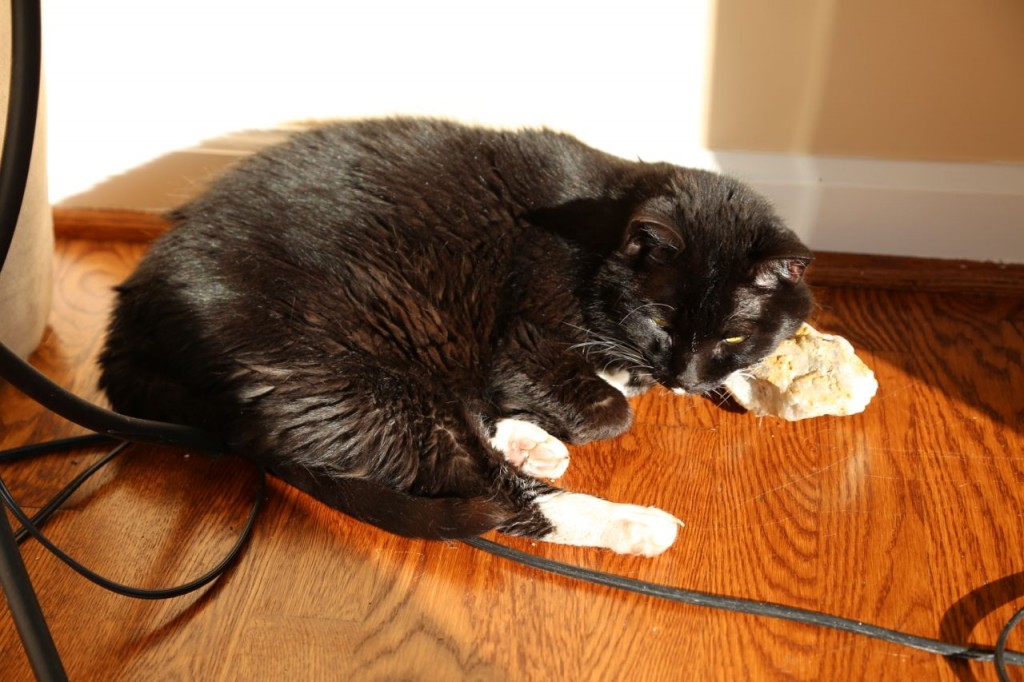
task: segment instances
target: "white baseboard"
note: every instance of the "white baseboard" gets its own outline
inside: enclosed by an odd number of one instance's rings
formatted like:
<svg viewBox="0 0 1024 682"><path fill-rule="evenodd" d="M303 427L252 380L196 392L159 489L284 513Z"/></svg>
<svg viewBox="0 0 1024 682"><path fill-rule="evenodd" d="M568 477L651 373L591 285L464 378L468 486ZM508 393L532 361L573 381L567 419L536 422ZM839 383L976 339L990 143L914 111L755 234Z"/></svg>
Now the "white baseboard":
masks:
<svg viewBox="0 0 1024 682"><path fill-rule="evenodd" d="M772 200L783 218L814 249L840 252L1024 263L1024 164L916 162L717 151L709 157L713 168L745 180Z"/></svg>
<svg viewBox="0 0 1024 682"><path fill-rule="evenodd" d="M704 150L675 161L717 170L743 179L770 198L783 218L813 249L838 252L1024 263L1024 164L915 162ZM60 202L59 207L166 211L201 191L207 181L244 156L284 137L290 130L242 132L171 154L104 182L90 190Z"/></svg>

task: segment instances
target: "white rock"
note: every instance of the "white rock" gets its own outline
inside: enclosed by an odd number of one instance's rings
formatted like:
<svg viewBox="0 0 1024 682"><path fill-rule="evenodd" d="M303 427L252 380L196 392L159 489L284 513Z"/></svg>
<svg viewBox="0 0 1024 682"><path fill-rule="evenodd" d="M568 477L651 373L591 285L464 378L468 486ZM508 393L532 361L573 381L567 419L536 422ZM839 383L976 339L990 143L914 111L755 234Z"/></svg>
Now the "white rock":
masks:
<svg viewBox="0 0 1024 682"><path fill-rule="evenodd" d="M774 353L753 367L733 374L725 381L725 386L740 404L758 416L776 416L792 421L824 415L847 415L862 412L878 390L878 385L873 373L856 355L852 346L845 338L821 333L804 323L792 337L782 342Z"/></svg>

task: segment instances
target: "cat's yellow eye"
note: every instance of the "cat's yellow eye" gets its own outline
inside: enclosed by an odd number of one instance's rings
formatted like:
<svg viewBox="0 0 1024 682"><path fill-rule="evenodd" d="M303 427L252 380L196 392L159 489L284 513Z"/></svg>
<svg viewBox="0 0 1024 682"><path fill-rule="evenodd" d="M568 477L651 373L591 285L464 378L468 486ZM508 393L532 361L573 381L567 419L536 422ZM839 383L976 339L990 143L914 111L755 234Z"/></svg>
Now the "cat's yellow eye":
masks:
<svg viewBox="0 0 1024 682"><path fill-rule="evenodd" d="M657 325L664 330L670 326L670 322L666 318L660 317L656 317L651 320Z"/></svg>
<svg viewBox="0 0 1024 682"><path fill-rule="evenodd" d="M739 336L734 336L723 339L724 343L731 345L736 345L744 342L748 337L741 335L737 335Z"/></svg>

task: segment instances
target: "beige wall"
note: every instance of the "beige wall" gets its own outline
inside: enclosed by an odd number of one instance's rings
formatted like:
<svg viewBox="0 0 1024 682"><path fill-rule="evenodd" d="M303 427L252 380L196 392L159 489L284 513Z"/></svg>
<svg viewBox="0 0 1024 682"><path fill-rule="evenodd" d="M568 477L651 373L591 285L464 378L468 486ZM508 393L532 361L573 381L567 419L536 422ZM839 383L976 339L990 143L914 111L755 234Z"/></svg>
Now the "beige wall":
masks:
<svg viewBox="0 0 1024 682"><path fill-rule="evenodd" d="M1024 161L1024 0L717 0L705 143L713 149L749 150L898 159L962 161Z"/></svg>

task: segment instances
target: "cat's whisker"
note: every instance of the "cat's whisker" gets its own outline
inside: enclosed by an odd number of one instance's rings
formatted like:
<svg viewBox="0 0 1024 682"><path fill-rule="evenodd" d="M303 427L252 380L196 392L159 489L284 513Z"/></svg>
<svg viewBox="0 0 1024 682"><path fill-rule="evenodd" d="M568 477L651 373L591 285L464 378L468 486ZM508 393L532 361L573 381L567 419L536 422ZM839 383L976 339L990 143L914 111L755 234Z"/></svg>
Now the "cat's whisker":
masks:
<svg viewBox="0 0 1024 682"><path fill-rule="evenodd" d="M630 311L619 321L620 327L630 317L636 313L649 308L659 308L657 307L666 308L672 311L673 307L671 305L654 302L649 302L647 303L641 304Z"/></svg>
<svg viewBox="0 0 1024 682"><path fill-rule="evenodd" d="M592 330L584 330L591 336L598 337L585 341L579 342L570 346L570 349L580 350L585 356L590 357L590 351L595 350L601 351L603 355L613 357L606 361L604 370L613 364L616 359L622 361L635 370L652 370L652 367L638 350L619 340L598 336Z"/></svg>
<svg viewBox="0 0 1024 682"><path fill-rule="evenodd" d="M721 407L727 403L730 399L730 395L728 391L721 387L710 390L707 394L715 399L716 407Z"/></svg>

